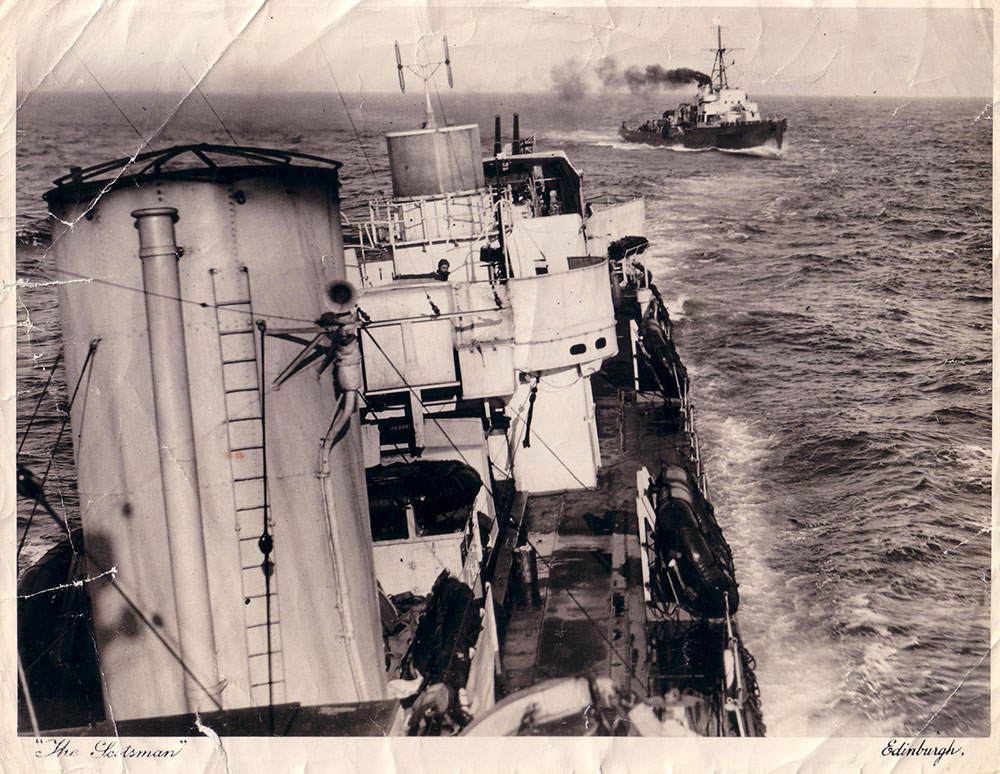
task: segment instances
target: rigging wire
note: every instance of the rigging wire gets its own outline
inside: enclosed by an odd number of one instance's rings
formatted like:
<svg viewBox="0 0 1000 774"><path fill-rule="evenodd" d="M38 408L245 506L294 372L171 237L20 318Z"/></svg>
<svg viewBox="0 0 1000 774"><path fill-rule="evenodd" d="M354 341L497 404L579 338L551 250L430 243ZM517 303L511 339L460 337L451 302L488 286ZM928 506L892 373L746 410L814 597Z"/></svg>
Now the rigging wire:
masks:
<svg viewBox="0 0 1000 774"><path fill-rule="evenodd" d="M227 313L237 314L252 315L262 319L283 321L307 324L310 330L314 330L316 325L316 319L277 314L273 313L261 314L233 307L226 307L218 304L151 291L143 288L122 284L106 279L76 272L66 269L56 267L52 270L58 274L106 286L154 297L161 298L205 309L217 309L224 308ZM434 304L425 288L425 292L436 316L441 314L440 309Z"/></svg>
<svg viewBox="0 0 1000 774"><path fill-rule="evenodd" d="M438 104L445 126L449 125L443 101L440 90L432 77L431 82L434 89Z"/></svg>
<svg viewBox="0 0 1000 774"><path fill-rule="evenodd" d="M384 199L385 197L381 184L354 121L336 77L324 47L318 29L313 25L315 37L332 80L356 138L361 151L380 197Z"/></svg>
<svg viewBox="0 0 1000 774"><path fill-rule="evenodd" d="M152 152L157 152L101 83L76 52L71 48L73 54L101 90L107 97L147 148ZM177 54L171 50L184 72L191 81L195 89L205 102L209 109L236 147L242 150L241 146L201 89L199 84L193 77ZM136 153L123 168L115 175L116 180L134 160ZM36 266L50 252L46 250L44 255L38 260ZM254 164L253 160L248 154L246 157L250 165ZM97 202L96 198L87 209L91 210ZM66 232L51 244L53 245L64 237ZM186 96L177 107L178 111L185 100ZM176 111L167 120L173 117Z"/></svg>
<svg viewBox="0 0 1000 774"><path fill-rule="evenodd" d="M52 643L37 655L34 661L24 667L26 671L30 670L56 647L62 644L63 639L68 636L72 628L72 624L66 627ZM93 578L84 578L83 581L93 580L102 576L98 575ZM17 595L21 598L27 598L27 596L35 596L35 594L29 595ZM69 582L73 584L74 580L71 576ZM43 594L47 592L43 591L38 593ZM60 523L60 526L66 526Z"/></svg>
<svg viewBox="0 0 1000 774"><path fill-rule="evenodd" d="M539 441L542 445L552 456L570 475L582 488L587 489L587 485L578 477L572 469L536 431L530 430L529 423L519 410L513 408L514 412L517 418L523 421L526 427L525 436L525 441L528 432L530 431L535 440ZM522 444L526 447L530 444Z"/></svg>
<svg viewBox="0 0 1000 774"><path fill-rule="evenodd" d="M74 49L70 47L71 52L109 100L122 116L135 133L139 136L145 146L151 151L156 152L153 147L141 132L129 118L124 111L101 83Z"/></svg>
<svg viewBox="0 0 1000 774"><path fill-rule="evenodd" d="M50 452L48 463L38 488L34 503L16 552L16 559L19 559L32 525L38 506L44 499L44 487L55 459L55 455L65 429L69 421L71 412L79 390L85 376L88 372L88 366L92 363L93 357L101 340L98 338L91 341L88 352L83 364L55 441ZM54 516L54 512L46 504L45 508Z"/></svg>
<svg viewBox="0 0 1000 774"><path fill-rule="evenodd" d="M122 598L128 606L164 646L182 669L211 700L219 711L223 709L221 702L217 699L214 693L210 690L184 661L181 655L159 630L153 621L149 619L146 615L121 587L117 582L111 582L111 586ZM112 573L112 569L106 568L84 549L84 554L90 562L94 564L102 574Z"/></svg>
<svg viewBox="0 0 1000 774"><path fill-rule="evenodd" d="M21 440L16 454L19 456L30 432L39 410L42 402L51 384L55 372L62 357L62 350L60 350L50 368L48 378L42 390Z"/></svg>
<svg viewBox="0 0 1000 774"><path fill-rule="evenodd" d="M40 737L40 732L36 712L29 688L26 672L22 662L20 653L18 653L17 659L18 673L18 677L27 708L32 729L35 737Z"/></svg>
<svg viewBox="0 0 1000 774"><path fill-rule="evenodd" d="M133 131L153 154L157 151L145 136L135 125L78 54L71 47L70 51L112 104L118 111ZM49 247L36 262L36 267L41 264L42 260L49 255L49 251L70 231L68 230L51 242ZM134 161L139 154L138 150L115 175L113 179L117 180ZM98 200L108 190L106 186L86 208L85 213L91 213ZM73 222L64 224L72 227ZM54 217L51 213L47 213L48 217Z"/></svg>
<svg viewBox="0 0 1000 774"><path fill-rule="evenodd" d="M111 576L110 586L120 595L126 604L138 618L153 634L167 650L170 655L175 659L181 668L208 696L219 710L223 709L221 703L184 661L182 657L173 644L169 642L154 622L122 588L115 580L117 569L107 567L83 547L79 551L98 570L99 576ZM60 521L57 515L53 512L48 512L51 519L61 528L65 528L66 524Z"/></svg>
<svg viewBox="0 0 1000 774"><path fill-rule="evenodd" d="M190 73L178 55L171 48L171 52L189 79L192 83L194 88L202 98L213 115L222 127L226 134L236 147L242 150L242 147L210 102L207 97L201 89L199 83ZM250 166L254 163L252 157L246 156Z"/></svg>
<svg viewBox="0 0 1000 774"><path fill-rule="evenodd" d="M570 590L567 588L562 591L576 604L603 641L608 645L610 651L616 655L627 668L630 675L640 687L643 695L648 696L648 690L643 686L632 666L632 660L628 659L616 648L614 643L598 622L594 619L582 604L575 598ZM525 540L526 544L530 546L537 556L551 573L554 567L554 562L540 553L535 545L526 535Z"/></svg>
<svg viewBox="0 0 1000 774"><path fill-rule="evenodd" d="M79 279L141 294L170 300L206 309L215 309L224 308L228 313L252 315L251 311L230 307L223 307L217 304L151 291L141 288L114 282L109 280L75 272L66 269L54 268L54 272ZM303 323L315 325L315 319L273 314L259 315L257 317L269 319Z"/></svg>

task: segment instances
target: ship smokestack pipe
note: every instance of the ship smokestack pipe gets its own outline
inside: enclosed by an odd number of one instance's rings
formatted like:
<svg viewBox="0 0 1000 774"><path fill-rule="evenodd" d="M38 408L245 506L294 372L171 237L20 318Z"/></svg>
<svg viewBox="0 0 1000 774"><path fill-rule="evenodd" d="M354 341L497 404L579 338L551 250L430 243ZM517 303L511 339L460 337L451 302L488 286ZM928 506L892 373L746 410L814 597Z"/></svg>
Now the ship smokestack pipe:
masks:
<svg viewBox="0 0 1000 774"><path fill-rule="evenodd" d="M173 227L179 216L174 208L160 207L132 211L139 234L139 255L142 265L153 387L154 407L170 561L172 573L181 659L185 666L185 685L188 708L192 712L221 709L222 682L218 672L197 469L176 241Z"/></svg>
<svg viewBox="0 0 1000 774"><path fill-rule="evenodd" d="M498 155L502 152L501 131L501 115L495 115L495 130L494 155Z"/></svg>
<svg viewBox="0 0 1000 774"><path fill-rule="evenodd" d="M515 112L513 115L512 141L511 154L516 155L520 153L519 117L519 114Z"/></svg>

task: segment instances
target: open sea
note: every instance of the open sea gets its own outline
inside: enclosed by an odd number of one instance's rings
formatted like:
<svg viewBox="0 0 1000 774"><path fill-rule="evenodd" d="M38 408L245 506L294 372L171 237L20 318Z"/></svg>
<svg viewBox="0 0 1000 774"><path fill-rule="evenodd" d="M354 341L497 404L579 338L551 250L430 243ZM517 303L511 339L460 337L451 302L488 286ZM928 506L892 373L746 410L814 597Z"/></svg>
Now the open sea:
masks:
<svg viewBox="0 0 1000 774"><path fill-rule="evenodd" d="M439 95L446 121L480 123L485 149L492 148L493 113L502 113L508 140L512 110L542 149L562 148L583 174L586 195L645 195L651 251L646 260L676 322L677 345L689 369L715 510L734 550L745 642L755 656L767 731L776 736L981 736L989 734L990 473L991 469L991 115L989 100L819 99L759 98L763 113L789 119L784 150L748 154L682 151L625 144L616 135L620 121L649 118L687 97L679 92L648 96L592 95L565 102L550 96ZM84 167L144 150L136 129L157 149L199 141L284 148L342 160L347 216L365 211L365 200L390 191L383 132L415 127L422 117L420 101L409 94L341 98L336 94L241 96L192 94L178 110L176 99L139 95L77 95L35 94L25 100L17 116L19 442L61 345L43 193L72 165ZM66 390L60 365L23 448L22 459L41 477L59 433ZM75 519L71 438L68 426L60 438L46 488L55 509ZM21 556L21 567L44 551L60 530L38 513ZM19 538L32 504L20 501Z"/></svg>

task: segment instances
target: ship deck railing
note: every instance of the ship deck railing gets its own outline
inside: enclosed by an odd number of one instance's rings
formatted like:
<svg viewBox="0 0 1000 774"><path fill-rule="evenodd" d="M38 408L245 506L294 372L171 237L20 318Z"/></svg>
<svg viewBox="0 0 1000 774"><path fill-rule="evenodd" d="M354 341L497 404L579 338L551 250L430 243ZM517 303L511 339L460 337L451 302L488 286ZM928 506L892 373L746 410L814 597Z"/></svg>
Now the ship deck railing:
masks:
<svg viewBox="0 0 1000 774"><path fill-rule="evenodd" d="M485 239L496 228L491 196L485 191L470 191L398 200L376 200L369 202L368 218L360 225L359 231L363 245L373 248L386 246L392 249L424 244L453 243Z"/></svg>

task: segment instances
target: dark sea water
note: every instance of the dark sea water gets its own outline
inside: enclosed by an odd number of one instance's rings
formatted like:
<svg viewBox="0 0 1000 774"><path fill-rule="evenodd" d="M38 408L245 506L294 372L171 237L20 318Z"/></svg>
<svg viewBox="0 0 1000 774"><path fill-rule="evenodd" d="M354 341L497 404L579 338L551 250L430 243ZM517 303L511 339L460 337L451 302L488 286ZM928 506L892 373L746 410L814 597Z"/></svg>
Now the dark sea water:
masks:
<svg viewBox="0 0 1000 774"><path fill-rule="evenodd" d="M448 122L479 121L488 147L494 112L520 111L522 128L546 148L563 148L583 173L586 194L644 194L653 249L648 264L677 322L678 343L691 375L713 500L734 552L741 589L741 622L748 647L755 654L768 733L789 736L972 736L989 734L989 679L991 320L991 115L987 100L761 99L763 112L788 116L789 128L783 153L688 152L624 144L615 133L621 119L647 117L680 100L603 95L566 103L546 97L441 95ZM228 133L196 93L173 116L176 100L132 94L117 101L130 120L146 134L165 122L152 146L208 141L280 147L343 160L345 211L357 213L366 199L390 190L383 132L413 127L423 114L411 95L347 98L354 127L339 96L209 97ZM31 96L18 115L19 345L19 430L23 431L59 346L52 270L42 194L71 165L86 166L140 151L140 139L107 97ZM41 475L63 418L57 404L67 394L59 368L55 389L44 401L22 456ZM73 514L72 453L66 430L46 490L57 509ZM22 560L38 555L57 530L37 517ZM31 506L22 501L21 527Z"/></svg>

